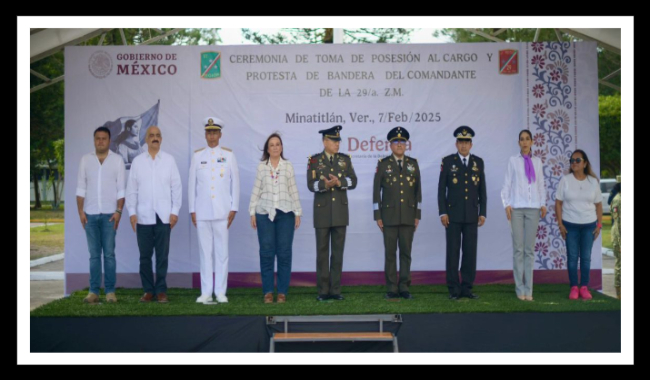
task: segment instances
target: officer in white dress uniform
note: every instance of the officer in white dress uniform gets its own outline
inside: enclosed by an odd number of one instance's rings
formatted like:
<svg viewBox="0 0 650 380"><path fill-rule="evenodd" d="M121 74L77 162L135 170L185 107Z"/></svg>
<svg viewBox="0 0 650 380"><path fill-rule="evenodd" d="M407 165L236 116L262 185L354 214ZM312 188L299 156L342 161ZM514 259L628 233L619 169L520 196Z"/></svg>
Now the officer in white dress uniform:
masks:
<svg viewBox="0 0 650 380"><path fill-rule="evenodd" d="M213 291L217 298L217 302L224 303L229 302L226 296L228 269L228 230L238 210L240 185L238 168L235 156L231 149L218 145L224 125L223 121L215 117L210 117L205 120L204 124L207 146L194 152L189 173L188 193L189 205L192 221L197 229L200 251L201 297L197 298L197 303L208 303L212 301Z"/></svg>

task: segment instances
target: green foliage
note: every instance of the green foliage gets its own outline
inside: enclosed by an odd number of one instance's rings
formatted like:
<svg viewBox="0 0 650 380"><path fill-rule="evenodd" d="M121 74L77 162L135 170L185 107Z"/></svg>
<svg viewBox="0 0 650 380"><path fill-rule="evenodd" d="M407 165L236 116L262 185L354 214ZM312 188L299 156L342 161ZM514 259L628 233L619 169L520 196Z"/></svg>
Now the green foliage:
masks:
<svg viewBox="0 0 650 380"><path fill-rule="evenodd" d="M376 29L360 28L362 29L345 29L345 35L344 42L349 43L408 43L410 39L410 35L415 29L396 28Z"/></svg>
<svg viewBox="0 0 650 380"><path fill-rule="evenodd" d="M243 34L245 39L258 44L310 44L333 43L333 28L318 28L314 29L304 28L285 28L274 34L268 34L258 31L254 31L250 29L242 29ZM359 29L344 29L344 43L388 43L386 42L399 43L408 42L413 29L397 28L378 29L364 28Z"/></svg>
<svg viewBox="0 0 650 380"><path fill-rule="evenodd" d="M444 36L450 38L455 42L459 43L464 42L491 42L493 41L473 32L463 29L441 29L434 32L432 36L439 37ZM518 29L507 29L495 37L506 42L533 42L537 30L533 28L523 29ZM557 35L553 29L541 29L538 41L557 41ZM475 30L491 35L502 28L484 28ZM563 41L571 41L573 38L561 33Z"/></svg>
<svg viewBox="0 0 650 380"><path fill-rule="evenodd" d="M599 96L599 116L600 144L601 178L613 178L620 173L621 163L621 97L619 93L611 96Z"/></svg>
<svg viewBox="0 0 650 380"><path fill-rule="evenodd" d="M268 34L244 28L242 32L245 39L257 44L305 44L328 43L333 43L333 28L318 28L314 29L302 28L285 28L275 34Z"/></svg>

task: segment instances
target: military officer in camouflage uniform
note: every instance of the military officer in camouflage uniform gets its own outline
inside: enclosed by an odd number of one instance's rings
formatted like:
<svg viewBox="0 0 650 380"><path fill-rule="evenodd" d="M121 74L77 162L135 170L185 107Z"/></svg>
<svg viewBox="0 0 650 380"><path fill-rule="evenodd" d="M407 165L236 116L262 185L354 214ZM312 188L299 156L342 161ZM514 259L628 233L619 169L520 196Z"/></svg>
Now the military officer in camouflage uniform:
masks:
<svg viewBox="0 0 650 380"><path fill-rule="evenodd" d="M621 300L621 285L620 281L621 273L621 192L619 192L612 201L611 205L612 215L614 222L611 232L611 238L614 250L615 262L615 285L617 298ZM620 174L617 178L617 182L621 183L621 177Z"/></svg>
<svg viewBox="0 0 650 380"><path fill-rule="evenodd" d="M384 237L385 255L385 276L387 288L386 299L393 299L401 297L407 299L413 298L408 289L411 283L410 269L411 263L411 251L414 234L421 218L421 203L422 199L421 184L421 178L418 164L416 159L404 155L409 137L409 132L401 127L394 127L387 136L393 154L379 160L374 180L373 203L374 217ZM400 267L398 280L397 271L396 253L399 242L399 255Z"/></svg>
<svg viewBox="0 0 650 380"><path fill-rule="evenodd" d="M310 191L315 193L314 198L314 226L316 234L317 254L317 281L318 295L317 300L322 301L329 299L340 300L344 299L341 293L341 278L346 230L349 220L347 191L354 189L357 185L357 179L349 155L339 152L341 126L335 126L328 129L319 131L322 135L324 151L309 157L307 172L307 184ZM331 241L331 260L330 257L330 239Z"/></svg>
<svg viewBox="0 0 650 380"><path fill-rule="evenodd" d="M453 135L457 140L456 145L458 152L445 157L442 161L438 189L438 203L441 222L446 229L446 276L450 299L455 300L461 297L476 299L480 297L471 292L476 272L477 228L484 224L486 216L487 195L483 160L477 156L469 154L475 134L471 127L461 126L454 131ZM458 270L460 258L461 240L463 253L460 271L462 284L459 279Z"/></svg>

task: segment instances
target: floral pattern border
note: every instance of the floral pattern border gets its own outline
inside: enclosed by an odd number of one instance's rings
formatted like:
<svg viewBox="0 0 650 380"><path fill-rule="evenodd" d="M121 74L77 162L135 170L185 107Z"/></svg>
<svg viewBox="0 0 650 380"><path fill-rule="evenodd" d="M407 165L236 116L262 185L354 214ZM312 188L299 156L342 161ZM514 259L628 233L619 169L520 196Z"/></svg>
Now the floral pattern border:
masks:
<svg viewBox="0 0 650 380"><path fill-rule="evenodd" d="M544 178L547 191L546 205L548 212L545 218L541 219L538 228L535 246L535 269L559 270L566 269L567 261L565 244L558 229L554 206L557 187L562 177L569 169L569 160L574 149L577 137L575 133L575 113L576 99L574 58L575 54L574 45L569 42L534 42L527 45L526 53L527 69L527 91L529 128L533 135L533 155L540 158L543 164Z"/></svg>

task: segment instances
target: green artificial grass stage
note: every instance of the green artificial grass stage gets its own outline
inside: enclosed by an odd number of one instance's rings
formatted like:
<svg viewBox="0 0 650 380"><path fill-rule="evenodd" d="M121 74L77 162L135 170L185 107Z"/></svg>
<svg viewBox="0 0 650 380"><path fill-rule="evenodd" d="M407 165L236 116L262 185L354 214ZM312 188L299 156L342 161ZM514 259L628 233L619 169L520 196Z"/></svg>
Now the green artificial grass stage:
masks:
<svg viewBox="0 0 650 380"><path fill-rule="evenodd" d="M400 299L396 301L384 299L385 286L344 286L342 290L345 300L320 302L316 301L316 287L291 287L285 304L263 304L261 288L232 288L228 290L229 304L205 305L194 302L201 292L197 289L172 288L167 291L170 302L166 304L151 303L143 304L138 301L143 293L141 289L117 289L118 304L106 303L103 292L100 297L101 303L96 305L83 304L83 299L87 294L87 290L75 292L69 297L57 300L31 311L31 317L104 317L127 316L269 316L294 315L409 314L440 313L478 313L488 312L499 313L522 312L584 312L620 310L620 300L592 291L593 300L568 300L569 288L567 284L541 284L534 286L534 301L521 301L515 296L514 285L483 285L474 287L474 291L481 299L473 300L465 298L455 301L449 300L446 285L420 285L411 287L412 300Z"/></svg>

